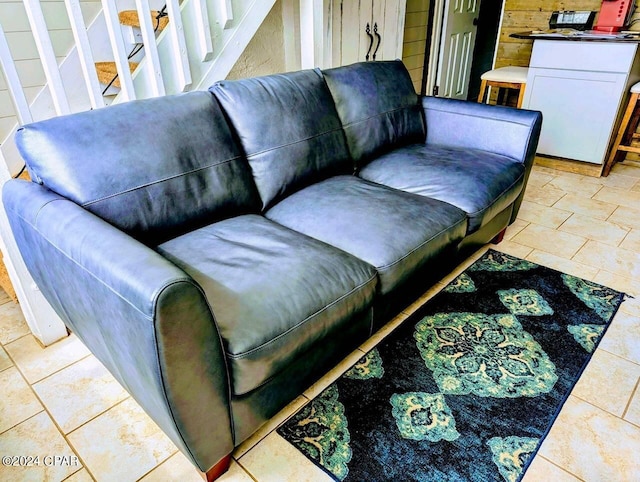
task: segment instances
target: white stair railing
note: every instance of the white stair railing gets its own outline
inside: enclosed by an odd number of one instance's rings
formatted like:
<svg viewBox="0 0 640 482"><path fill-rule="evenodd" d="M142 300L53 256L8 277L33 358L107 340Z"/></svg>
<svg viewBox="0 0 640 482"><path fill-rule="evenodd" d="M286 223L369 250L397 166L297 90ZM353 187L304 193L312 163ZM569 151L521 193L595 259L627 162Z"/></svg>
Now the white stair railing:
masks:
<svg viewBox="0 0 640 482"><path fill-rule="evenodd" d="M183 23L180 7L177 0L167 0L167 10L170 20L168 27L169 32L172 42L172 57L175 61L175 75L177 79L177 84L181 92L186 91L191 86L192 82Z"/></svg>
<svg viewBox="0 0 640 482"><path fill-rule="evenodd" d="M119 81L121 88L121 96L123 101L135 100L136 97L129 65L129 61L122 32L121 24L119 20L117 6L115 0L102 0L102 4L108 32L115 61Z"/></svg>
<svg viewBox="0 0 640 482"><path fill-rule="evenodd" d="M147 65L150 88L153 96L160 96L165 95L165 89L162 72L155 35L155 31L151 22L151 17L149 13L151 10L148 0L136 0L136 4L141 30L145 51L145 57L147 60Z"/></svg>
<svg viewBox="0 0 640 482"><path fill-rule="evenodd" d="M44 71L48 87L51 93L57 115L62 115L71 113L70 107L67 99L59 69L41 6L39 0L23 0L29 22Z"/></svg>
<svg viewBox="0 0 640 482"><path fill-rule="evenodd" d="M195 28L196 28L198 40L198 47L200 51L200 56L202 61L205 62L209 61L213 55L213 48L208 8L206 0L193 0L196 5L196 9L199 13L200 21L196 22Z"/></svg>
<svg viewBox="0 0 640 482"><path fill-rule="evenodd" d="M3 255L2 262L4 263L17 296L25 319L31 331L45 346L51 344L67 335L67 331L65 325L44 298L29 273L20 254L0 197L0 249ZM29 123L33 121L30 107L23 90L14 61L12 57L4 30L0 24L0 67L4 73L11 99L18 119L21 124ZM0 150L0 187L13 176L4 157Z"/></svg>
<svg viewBox="0 0 640 482"><path fill-rule="evenodd" d="M233 19L232 3L231 0L216 0L218 4L219 16L219 21L223 29L228 28Z"/></svg>
<svg viewBox="0 0 640 482"><path fill-rule="evenodd" d="M24 93L9 47L2 25L0 25L0 66L4 73L5 79L8 85L8 90L12 100L20 124L25 124L33 121L28 102Z"/></svg>
<svg viewBox="0 0 640 482"><path fill-rule="evenodd" d="M273 6L276 0L180 0L165 0L169 20L165 29L156 37L150 8L164 3L158 0L126 0L138 13L144 55L133 75L130 70L128 54L115 0L101 0L102 10L87 28L80 8L82 0L64 0L75 44L70 54L58 65L39 0L23 0L47 83L30 106L24 91L4 33L0 24L0 66L4 74L19 123L23 124L49 117L104 106L105 101L93 60L114 59L121 91L110 102L118 102L197 89L205 89L214 82L226 77ZM0 243L10 275L31 330L46 346L65 335L66 330L31 279L19 255L4 213L0 212ZM290 65L298 65L303 55L307 66L323 66L322 26L323 10L330 3L326 0L283 0L286 5L295 4L295 9L284 9L293 14L282 16L289 22L301 22L293 28L287 25L288 32L298 32L286 41L291 51L285 52ZM4 139L0 137L0 184L8 179L20 169L21 161L11 133ZM96 47L96 38L101 39Z"/></svg>
<svg viewBox="0 0 640 482"><path fill-rule="evenodd" d="M96 109L105 106L104 100L95 68L95 64L85 23L83 18L79 0L65 0L65 4L79 57L79 59L89 98L92 108Z"/></svg>

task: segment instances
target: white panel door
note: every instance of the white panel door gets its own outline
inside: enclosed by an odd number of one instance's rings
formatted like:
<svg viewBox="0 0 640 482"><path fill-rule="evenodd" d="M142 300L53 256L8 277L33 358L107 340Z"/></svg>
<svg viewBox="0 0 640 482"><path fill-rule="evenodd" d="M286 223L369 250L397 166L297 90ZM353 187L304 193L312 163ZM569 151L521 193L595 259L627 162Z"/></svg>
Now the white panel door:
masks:
<svg viewBox="0 0 640 482"><path fill-rule="evenodd" d="M470 74L477 29L476 23L479 9L479 0L448 0L445 9L444 25L443 29L437 78L438 92L439 96L466 100L468 91Z"/></svg>
<svg viewBox="0 0 640 482"><path fill-rule="evenodd" d="M406 0L335 0L333 6L332 31L332 54L333 66L345 65L357 62L379 60L393 60L402 57L402 47L406 6Z"/></svg>
<svg viewBox="0 0 640 482"><path fill-rule="evenodd" d="M341 33L339 65L345 65L365 60L366 54L373 42L373 29L372 22L373 0L343 0L339 10L341 14L340 24L333 28L339 28ZM369 34L367 34L367 24L369 27Z"/></svg>

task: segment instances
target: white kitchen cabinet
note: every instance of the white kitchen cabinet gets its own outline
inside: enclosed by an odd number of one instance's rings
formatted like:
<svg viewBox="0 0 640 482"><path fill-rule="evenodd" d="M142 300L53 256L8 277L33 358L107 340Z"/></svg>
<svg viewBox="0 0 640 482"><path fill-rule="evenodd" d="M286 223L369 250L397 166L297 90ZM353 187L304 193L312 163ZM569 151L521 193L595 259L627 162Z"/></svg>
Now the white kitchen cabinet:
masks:
<svg viewBox="0 0 640 482"><path fill-rule="evenodd" d="M367 60L393 60L402 57L402 52L406 5L406 0L333 0L332 9L332 66L339 66Z"/></svg>
<svg viewBox="0 0 640 482"><path fill-rule="evenodd" d="M640 79L640 64L638 60L638 44L633 42L558 40L535 40L527 80L523 107L543 112L543 122L538 151L541 154L600 164L604 163L620 113L620 108L628 93L629 87Z"/></svg>

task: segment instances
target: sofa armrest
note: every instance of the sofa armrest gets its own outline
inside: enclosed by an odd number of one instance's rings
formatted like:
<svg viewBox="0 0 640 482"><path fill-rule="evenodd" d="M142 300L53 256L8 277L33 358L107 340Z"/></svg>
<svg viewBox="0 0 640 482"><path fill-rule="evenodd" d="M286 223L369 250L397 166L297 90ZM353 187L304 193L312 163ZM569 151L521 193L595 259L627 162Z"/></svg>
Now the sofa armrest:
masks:
<svg viewBox="0 0 640 482"><path fill-rule="evenodd" d="M37 184L12 179L4 185L3 200L10 223L26 265L43 294L70 329L81 339L182 451L204 472L233 450L229 380L222 343L213 315L201 289L187 274L156 252L72 202Z"/></svg>
<svg viewBox="0 0 640 482"><path fill-rule="evenodd" d="M525 164L525 187L533 164L538 144L542 122L542 112L443 98L424 96L422 100L426 125L426 143L479 149L503 155ZM515 202L511 222L515 221L524 193L524 189Z"/></svg>

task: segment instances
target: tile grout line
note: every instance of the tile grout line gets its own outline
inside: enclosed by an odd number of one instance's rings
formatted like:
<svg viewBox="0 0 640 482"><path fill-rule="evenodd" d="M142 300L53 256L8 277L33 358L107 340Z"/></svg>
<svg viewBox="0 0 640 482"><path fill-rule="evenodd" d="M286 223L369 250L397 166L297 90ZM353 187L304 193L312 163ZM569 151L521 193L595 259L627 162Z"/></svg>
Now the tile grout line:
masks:
<svg viewBox="0 0 640 482"><path fill-rule="evenodd" d="M172 457L175 455L180 453L180 449L176 449L176 451L171 453L169 456L159 462L149 470L145 473L136 479L134 479L138 482L150 474L155 470L164 464ZM195 471L199 471L199 469L198 468L194 466Z"/></svg>
<svg viewBox="0 0 640 482"><path fill-rule="evenodd" d="M257 478L253 476L253 475L245 466L241 464L239 460L235 460L236 463L253 481L258 482L259 482Z"/></svg>
<svg viewBox="0 0 640 482"><path fill-rule="evenodd" d="M66 369L71 367L76 364L90 357L96 357L91 353L89 353L89 354L73 362L66 366L56 370L45 376L33 382L26 382L30 384L31 385L35 385L44 381Z"/></svg>
<svg viewBox="0 0 640 482"><path fill-rule="evenodd" d="M72 430L65 434L61 429L61 431L65 439L70 435L74 433L81 428L85 426L99 417L103 415L107 412L121 404L129 400L133 400L136 404L140 405L129 395L125 398L115 403L95 416L79 425Z"/></svg>
<svg viewBox="0 0 640 482"><path fill-rule="evenodd" d="M640 385L640 378L639 376L634 388L629 398L623 411L622 417L626 422L631 423L635 425L634 423L629 421L625 418L627 414L633 400L636 394L640 394L640 392L638 389Z"/></svg>
<svg viewBox="0 0 640 482"><path fill-rule="evenodd" d="M556 467L562 471L570 475L578 480L582 482L585 480L570 471L559 465L550 459L544 456L540 455L539 456L540 458L546 461L552 465Z"/></svg>
<svg viewBox="0 0 640 482"><path fill-rule="evenodd" d="M598 346L597 350L601 350L611 355L633 364L640 367L640 363L634 360L631 360L624 356L620 354L614 352L603 347L599 346Z"/></svg>
<svg viewBox="0 0 640 482"><path fill-rule="evenodd" d="M0 436L1 436L12 430L23 423L47 411L43 408L39 411L29 416L23 420L8 428L1 432L0 431Z"/></svg>
<svg viewBox="0 0 640 482"><path fill-rule="evenodd" d="M76 471L71 474L63 479L62 480L61 482L63 482L68 481L68 480L76 475L84 469L86 470L86 468L84 465ZM88 470L87 471L92 481L96 481L95 480Z"/></svg>
<svg viewBox="0 0 640 482"><path fill-rule="evenodd" d="M95 480L95 478L85 462L71 442L67 437L64 432L48 409L46 405L35 390L22 371L18 366L16 362L8 351L5 350L7 354L14 364L16 369L25 382L28 386L32 393L43 408L43 410L36 415L45 412L54 427L62 437L72 451L78 458L78 460L82 463L82 467L86 469L88 474ZM29 418L12 427L13 428L29 419L34 417L29 417ZM70 366L80 361L79 360L67 366Z"/></svg>
<svg viewBox="0 0 640 482"><path fill-rule="evenodd" d="M616 419L626 425L629 425L640 430L640 426L625 419L618 415L614 414L607 410L602 408L587 400L573 393L573 388L569 396L587 404L599 411ZM555 423L557 419L553 421Z"/></svg>

